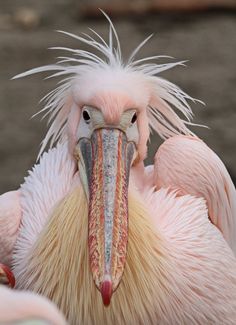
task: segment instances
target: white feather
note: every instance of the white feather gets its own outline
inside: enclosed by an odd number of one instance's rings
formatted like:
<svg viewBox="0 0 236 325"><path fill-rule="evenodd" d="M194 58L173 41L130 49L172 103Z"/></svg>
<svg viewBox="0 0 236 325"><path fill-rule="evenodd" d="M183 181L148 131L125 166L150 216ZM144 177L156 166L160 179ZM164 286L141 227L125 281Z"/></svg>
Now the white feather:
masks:
<svg viewBox="0 0 236 325"><path fill-rule="evenodd" d="M68 56L59 57L60 61L55 64L38 67L15 76L14 79L24 77L33 74L43 72L54 72L46 78L66 77L58 83L61 84L42 99L46 102L45 107L38 113L44 113L44 117L49 116L50 127L44 139L43 139L39 156L41 155L49 143L50 149L56 141L64 142L67 137L67 130L66 125L72 103L71 99L73 88L76 88L78 97L83 96L82 91L78 88L86 82L88 75L93 75L94 82L90 87L94 90L98 84L100 86L100 80L106 80L108 74L115 78L114 72L120 71L123 75L124 83L124 88L128 78L133 76L136 81L133 85L135 91L140 97L140 91L135 89L137 84L149 89L149 96L153 101L148 103L145 108L149 121L150 127L163 138L167 138L177 134L195 135L188 128L193 115L188 101L196 102L197 100L188 95L176 85L157 76L159 73L177 66L183 65L185 61L157 64L152 62L166 56L152 56L140 59L135 61L134 59L139 51L148 41L152 35L147 37L143 42L134 49L126 63L122 59L120 43L116 30L109 17L103 12L109 23L109 40L108 44L96 31L90 29L95 37L86 34L79 36L63 31L58 31L77 40L91 47L93 51L99 52L99 55L93 53L85 50L62 47L53 47L52 49L62 50L72 54L72 57ZM182 114L183 119L174 112L174 107Z"/></svg>

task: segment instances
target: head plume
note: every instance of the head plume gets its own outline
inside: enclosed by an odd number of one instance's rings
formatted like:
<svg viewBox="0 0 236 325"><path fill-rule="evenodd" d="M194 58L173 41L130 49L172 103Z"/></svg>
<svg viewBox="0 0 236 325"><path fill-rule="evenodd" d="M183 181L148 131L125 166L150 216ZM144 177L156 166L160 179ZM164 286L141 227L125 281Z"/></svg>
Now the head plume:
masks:
<svg viewBox="0 0 236 325"><path fill-rule="evenodd" d="M154 56L136 60L136 54L146 43L152 35L146 38L131 54L127 61L123 61L118 35L109 17L104 13L109 23L109 37L107 42L95 31L90 29L92 36L85 34L78 36L66 32L58 31L69 36L90 47L91 51L61 47L51 48L68 52L68 56L59 57L59 61L55 64L39 67L20 74L13 78L18 78L41 72L54 72L47 78L62 77L58 87L45 96L42 100L46 103L44 108L36 114L43 113L43 117L48 117L50 127L43 141L39 155L40 156L45 149L48 143L51 148L58 141L63 142L68 140L68 132L73 142L75 128L79 121L81 106L94 99L98 99L109 112L109 106L104 105L104 96L99 94L110 93L105 98L109 100L109 95L115 90L125 91L131 96L139 114L138 118L140 135L139 153L141 158L145 158L147 141L151 129L158 133L161 138L167 138L177 134L194 135L187 127L191 125L192 113L188 101L196 101L174 84L158 76L162 72L179 65L183 65L184 61L161 64L154 63L159 59L168 56ZM116 106L112 110L119 109L119 100L116 100ZM77 118L77 124L73 123ZM110 109L111 114L115 112ZM180 113L181 117L176 113Z"/></svg>

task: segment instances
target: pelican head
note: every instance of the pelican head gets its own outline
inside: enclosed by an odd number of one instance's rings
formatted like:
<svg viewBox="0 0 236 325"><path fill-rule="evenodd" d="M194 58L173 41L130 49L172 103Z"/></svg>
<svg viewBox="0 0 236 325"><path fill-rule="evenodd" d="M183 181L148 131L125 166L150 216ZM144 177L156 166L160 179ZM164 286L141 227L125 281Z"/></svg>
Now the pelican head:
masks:
<svg viewBox="0 0 236 325"><path fill-rule="evenodd" d="M130 166L134 163L137 153L138 136L137 119L137 113L135 109L131 109L124 111L117 122L110 123L106 121L106 116L97 108L85 105L82 110L82 116L79 124L77 136L78 140L75 151L78 162L81 180L88 200L89 211L88 216L88 241L91 272L96 285L102 295L104 305L109 305L112 294L119 285L124 269L126 257L128 238L128 187Z"/></svg>

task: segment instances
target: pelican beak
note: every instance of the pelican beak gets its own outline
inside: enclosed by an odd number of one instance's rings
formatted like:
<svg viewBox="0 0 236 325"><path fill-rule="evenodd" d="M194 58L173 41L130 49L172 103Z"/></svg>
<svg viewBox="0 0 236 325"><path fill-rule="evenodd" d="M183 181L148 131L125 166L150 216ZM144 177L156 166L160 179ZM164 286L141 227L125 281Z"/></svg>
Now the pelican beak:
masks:
<svg viewBox="0 0 236 325"><path fill-rule="evenodd" d="M104 305L109 306L112 294L117 288L121 280L125 266L128 238L128 194L129 172L136 150L135 143L127 141L125 133L118 129L102 128L94 131L90 139L84 138L80 139L77 146L80 161L79 164L84 170L85 177L87 181L82 180L87 194L89 203L88 224L88 239L90 266L93 278L97 287L101 293Z"/></svg>

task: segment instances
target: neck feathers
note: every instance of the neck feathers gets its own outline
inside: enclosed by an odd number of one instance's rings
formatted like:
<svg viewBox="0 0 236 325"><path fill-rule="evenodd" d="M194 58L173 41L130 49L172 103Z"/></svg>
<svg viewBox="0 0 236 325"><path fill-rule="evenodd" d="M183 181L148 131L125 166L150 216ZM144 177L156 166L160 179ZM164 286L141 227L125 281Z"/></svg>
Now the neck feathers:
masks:
<svg viewBox="0 0 236 325"><path fill-rule="evenodd" d="M129 201L129 241L127 259L125 270L120 286L114 294L109 308L103 307L101 296L92 279L89 266L87 243L87 234L88 230L87 219L88 212L86 199L82 187L73 190L69 195L58 204L32 250L28 263L27 271L19 275L18 282L18 287L34 291L46 296L55 302L66 316L70 324L86 323L90 324L113 323L115 318L118 324L141 323L157 323L160 314L159 305L155 303L155 308L151 307L158 296L162 300L161 294L156 294L161 281L165 282L162 271L167 269L166 261L164 257L164 248L160 239L154 231L150 224L147 213L139 203L131 197Z"/></svg>

